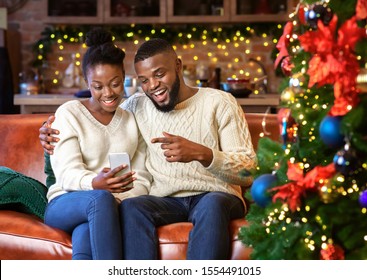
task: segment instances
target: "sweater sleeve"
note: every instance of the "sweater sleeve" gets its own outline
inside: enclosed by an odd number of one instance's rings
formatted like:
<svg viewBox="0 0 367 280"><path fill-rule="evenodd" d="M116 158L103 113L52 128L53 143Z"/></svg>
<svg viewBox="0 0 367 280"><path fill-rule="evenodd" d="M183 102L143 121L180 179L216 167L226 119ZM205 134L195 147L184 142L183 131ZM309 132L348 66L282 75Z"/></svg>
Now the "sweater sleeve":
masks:
<svg viewBox="0 0 367 280"><path fill-rule="evenodd" d="M239 175L240 171L245 170L251 171L255 168L257 163L256 154L253 147L250 134L243 110L234 98L230 96L220 103L215 113L218 127L218 131L219 149L212 149L213 153L213 161L207 168L207 170L220 179L230 184L234 184L244 186L250 186L253 180L252 176L242 177Z"/></svg>
<svg viewBox="0 0 367 280"><path fill-rule="evenodd" d="M78 131L78 120L73 113L61 107L55 113L56 118L52 126L57 128L60 132L60 141L56 143L52 143L55 145L54 153L51 157L51 163L56 179L56 184L66 191L91 190L92 189L92 179L98 175L96 173L86 169L86 166L84 162L80 147Z"/></svg>

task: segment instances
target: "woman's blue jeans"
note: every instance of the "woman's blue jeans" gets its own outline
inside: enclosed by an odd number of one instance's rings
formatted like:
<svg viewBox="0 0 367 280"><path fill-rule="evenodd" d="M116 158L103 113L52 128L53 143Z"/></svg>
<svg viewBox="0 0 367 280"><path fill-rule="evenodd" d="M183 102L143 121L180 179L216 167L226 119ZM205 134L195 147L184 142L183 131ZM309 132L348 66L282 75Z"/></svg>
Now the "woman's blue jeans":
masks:
<svg viewBox="0 0 367 280"><path fill-rule="evenodd" d="M188 197L158 197L146 195L127 199L122 201L120 205L120 212L122 229L123 251L123 255L124 259L158 259L158 241L156 227L177 222L192 222L194 226L189 236L189 241L187 253L187 259L200 259L204 260L215 259L229 259L230 245L229 223L233 219L244 217L244 207L242 201L236 196L220 192L210 192L202 194Z"/></svg>
<svg viewBox="0 0 367 280"><path fill-rule="evenodd" d="M67 232L72 235L73 259L122 260L122 254L121 236L119 215L116 201L114 197L110 192L103 190L91 190L89 191L78 191L66 193L51 200L46 209L45 216L45 223L51 226Z"/></svg>

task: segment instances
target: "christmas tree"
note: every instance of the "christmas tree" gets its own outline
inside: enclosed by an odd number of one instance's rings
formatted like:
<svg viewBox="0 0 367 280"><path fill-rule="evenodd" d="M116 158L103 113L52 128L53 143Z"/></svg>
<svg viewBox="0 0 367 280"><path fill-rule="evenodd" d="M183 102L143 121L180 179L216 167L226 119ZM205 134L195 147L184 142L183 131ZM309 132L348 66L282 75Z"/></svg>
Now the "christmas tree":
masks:
<svg viewBox="0 0 367 280"><path fill-rule="evenodd" d="M258 166L254 172L255 180L247 196L254 201L247 216L249 225L240 229L240 238L244 244L253 247L251 259L367 259L367 93L367 31L367 0L343 0L313 1L299 1L289 21L284 25L283 34L279 39L277 45L278 55L275 61L275 67L283 73L284 77L281 84L281 107L277 114L282 137L276 142L265 137L260 139L257 152Z"/></svg>

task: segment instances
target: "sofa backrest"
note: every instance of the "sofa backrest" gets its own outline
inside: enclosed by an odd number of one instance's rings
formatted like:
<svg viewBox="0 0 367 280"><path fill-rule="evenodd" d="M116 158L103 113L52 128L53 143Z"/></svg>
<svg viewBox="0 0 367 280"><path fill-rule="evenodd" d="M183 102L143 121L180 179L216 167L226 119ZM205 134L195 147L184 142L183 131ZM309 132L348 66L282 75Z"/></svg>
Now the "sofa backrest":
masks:
<svg viewBox="0 0 367 280"><path fill-rule="evenodd" d="M0 166L5 166L45 183L44 164L43 150L39 141L39 129L44 121L49 117L49 114L14 114L10 115L0 115ZM274 140L279 140L279 128L277 120L277 115L273 114L267 114L247 113L245 116L248 123L254 147L257 148L257 144L262 133L268 132L271 134L266 136ZM264 120L266 125L264 130L262 123Z"/></svg>
<svg viewBox="0 0 367 280"><path fill-rule="evenodd" d="M275 141L280 141L280 132L279 125L277 117L277 114L252 113L246 113L245 115L249 128L250 133L252 138L252 143L256 151L259 139L263 137L267 137Z"/></svg>
<svg viewBox="0 0 367 280"><path fill-rule="evenodd" d="M0 166L5 166L38 180L44 183L46 177L43 170L44 166L43 150L39 140L39 129L44 121L48 118L49 114L13 114L9 115L0 115L0 133L1 137L0 150Z"/></svg>

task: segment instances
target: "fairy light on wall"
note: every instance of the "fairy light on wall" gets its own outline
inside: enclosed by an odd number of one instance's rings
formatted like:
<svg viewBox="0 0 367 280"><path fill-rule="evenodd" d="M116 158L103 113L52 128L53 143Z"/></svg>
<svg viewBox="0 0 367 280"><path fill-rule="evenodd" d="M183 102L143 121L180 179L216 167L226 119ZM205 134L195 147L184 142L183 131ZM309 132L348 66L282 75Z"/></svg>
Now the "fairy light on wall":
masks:
<svg viewBox="0 0 367 280"><path fill-rule="evenodd" d="M136 45L140 44L142 40L148 40L153 36L158 35L156 33L165 34L165 38L170 38L179 41L182 45L182 40L191 41L197 41L203 46L208 46L208 41L218 45L217 52L209 51L207 56L212 65L221 62L220 57L227 57L231 54L227 49L245 47L243 51L244 56L251 55L252 42L251 37L257 36L263 39L262 45L268 48L274 48L277 41L273 33L263 33L256 35L255 29L249 26L233 27L205 28L194 26L186 26L184 31L180 31L175 33L174 29L181 29L176 27L171 29L143 26L139 27L133 24L127 27L122 27L127 29L121 32L115 27L111 30L114 35L113 40L120 42L129 41ZM35 64L42 65L43 61L47 58L46 54L51 50L50 46L53 41L59 50L57 61L60 62L68 61L65 57L66 53L66 49L65 44L81 44L85 35L84 31L75 31L71 29L62 29L55 26L55 30L50 32L46 39L39 40ZM238 58L222 67L226 67L228 72L238 68L238 65L244 61ZM53 77L50 77L53 84L60 84L56 81L61 77L60 73L52 72ZM182 48L183 52L192 52L195 48L195 44L191 43L188 47ZM272 24L270 29L275 28L275 31L281 33L282 29L281 23L276 26ZM199 54L191 55L192 63L196 63L199 59ZM46 51L43 42L48 42L48 48ZM80 57L76 63L80 64Z"/></svg>

